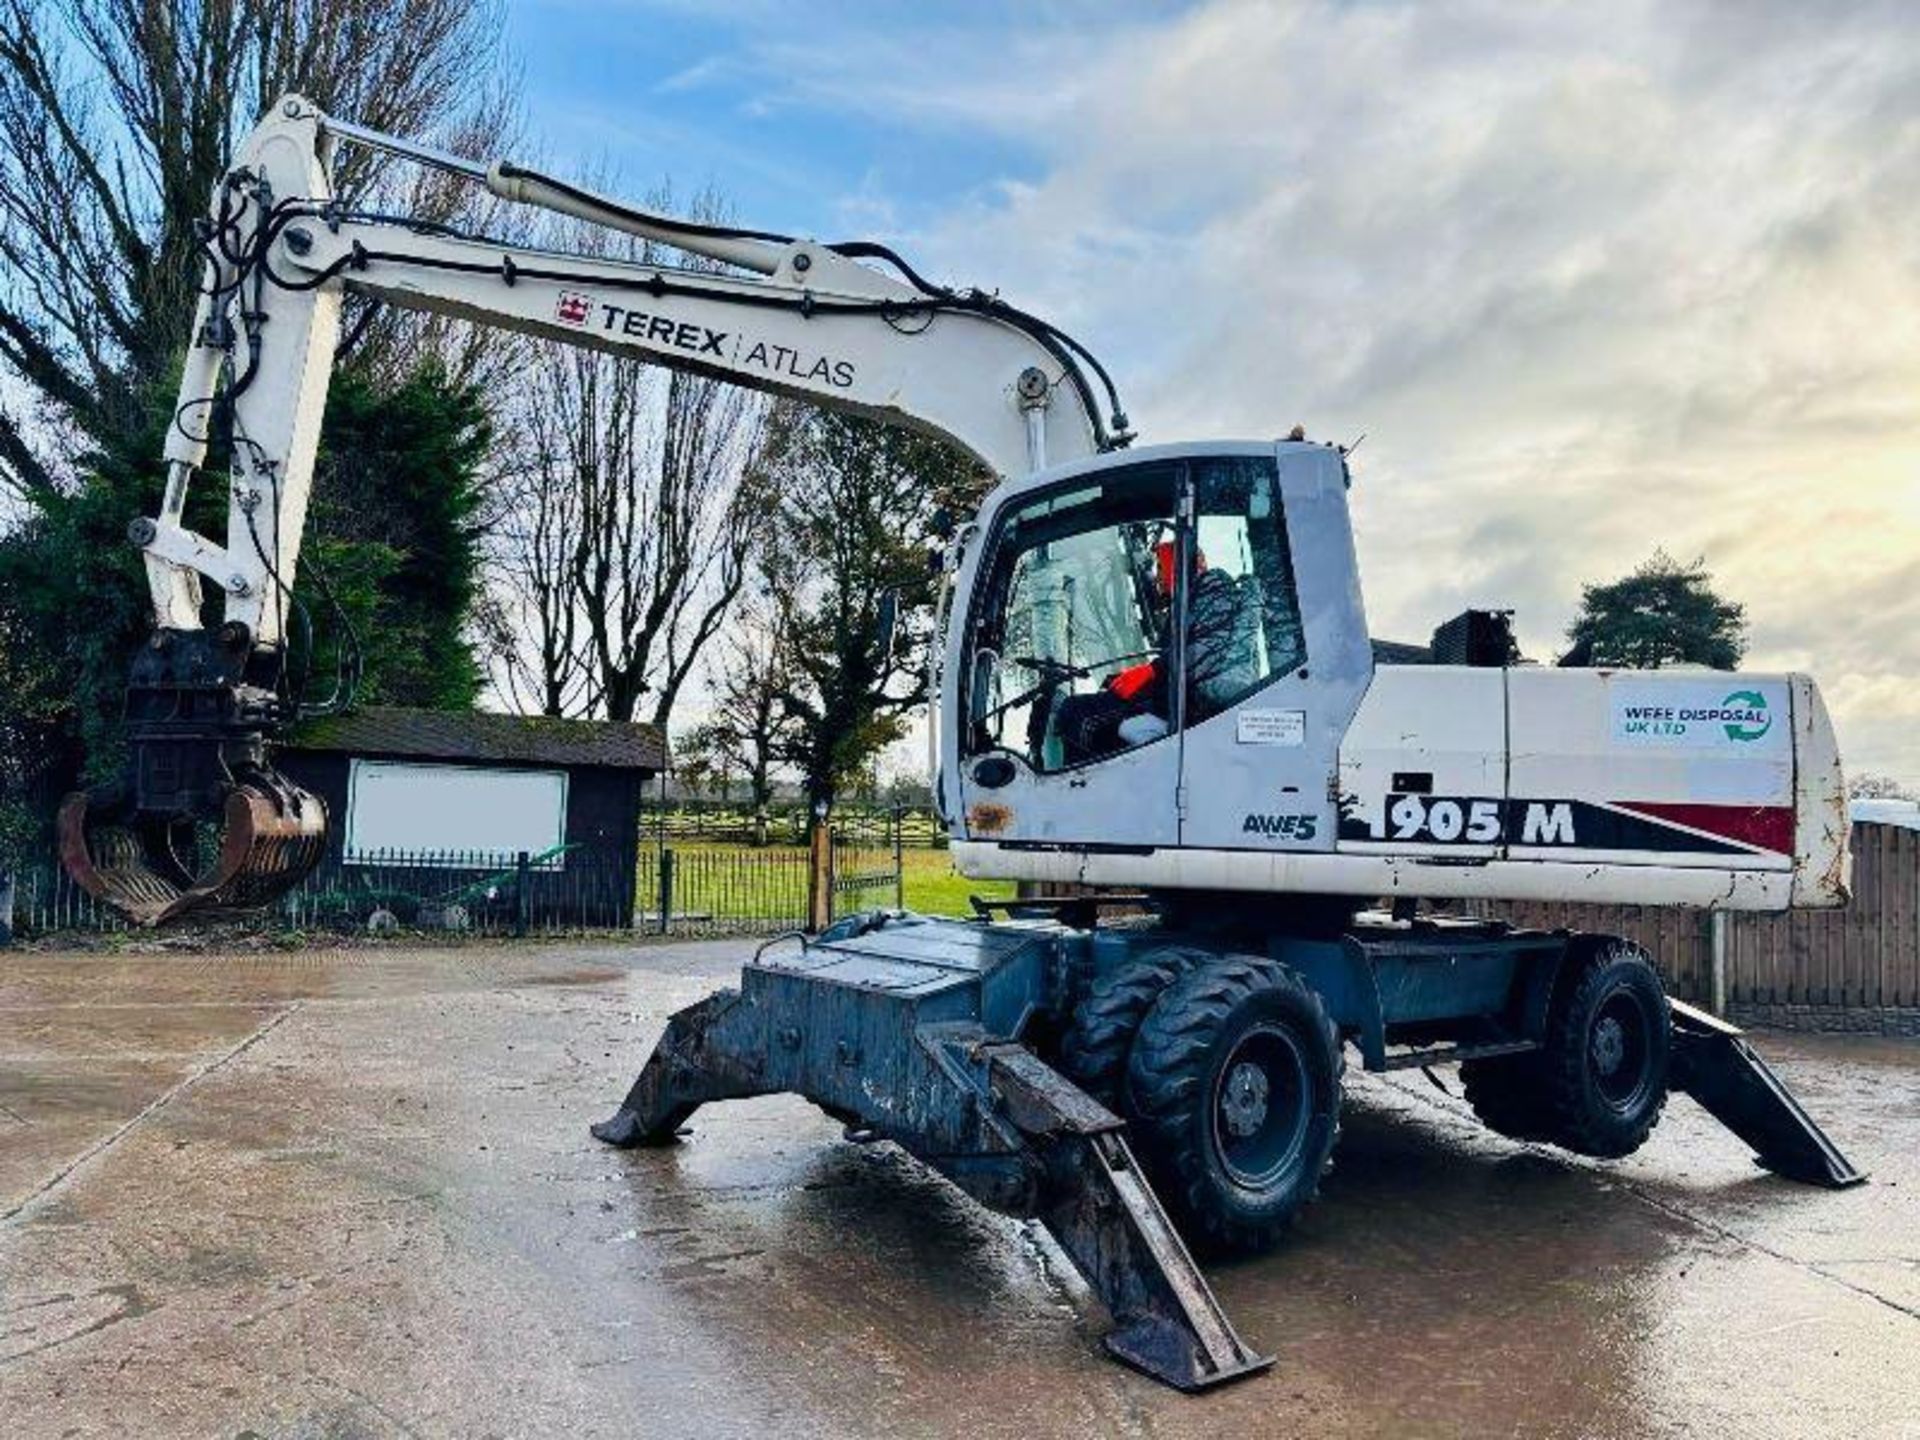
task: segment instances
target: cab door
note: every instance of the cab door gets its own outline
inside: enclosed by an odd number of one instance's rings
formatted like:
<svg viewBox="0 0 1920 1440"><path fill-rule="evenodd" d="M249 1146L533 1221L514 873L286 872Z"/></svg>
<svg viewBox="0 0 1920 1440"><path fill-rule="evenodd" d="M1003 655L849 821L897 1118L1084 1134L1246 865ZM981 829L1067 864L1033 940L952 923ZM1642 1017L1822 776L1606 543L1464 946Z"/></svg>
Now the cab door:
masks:
<svg viewBox="0 0 1920 1440"><path fill-rule="evenodd" d="M1372 661L1348 518L1345 466L1338 452L1328 446L1287 442L1259 450L1200 457L1190 463L1192 521L1184 563L1181 830L1182 848L1301 852L1331 852L1339 832L1338 769L1341 743L1372 675Z"/></svg>
<svg viewBox="0 0 1920 1440"><path fill-rule="evenodd" d="M1175 712L1174 600L1163 582L1162 557L1177 553L1182 466L1172 463L1129 463L1095 468L1007 501L993 522L979 563L962 657L959 787L965 835L971 840L1015 845L1099 849L1149 849L1177 844L1180 742Z"/></svg>

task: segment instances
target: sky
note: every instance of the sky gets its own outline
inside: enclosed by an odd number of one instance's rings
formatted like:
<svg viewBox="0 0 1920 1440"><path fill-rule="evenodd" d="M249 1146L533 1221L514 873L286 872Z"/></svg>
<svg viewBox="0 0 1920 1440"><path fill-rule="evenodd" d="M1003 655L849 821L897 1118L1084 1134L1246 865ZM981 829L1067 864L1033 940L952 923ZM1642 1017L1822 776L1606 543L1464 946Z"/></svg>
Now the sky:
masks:
<svg viewBox="0 0 1920 1440"><path fill-rule="evenodd" d="M751 0L508 0L510 40L524 69L529 141L546 160L687 190L717 184L745 222L833 239L885 238L936 279L993 288L1086 341L1115 374L1142 442L1276 436L1301 423L1313 438L1355 441L1355 526L1372 633L1415 642L1468 604L1512 608L1526 654L1558 654L1584 583L1618 577L1661 547L1684 561L1700 556L1751 620L1747 668L1809 670L1833 709L1848 767L1920 783L1920 31L1910 4L1481 4L774 3Z"/></svg>

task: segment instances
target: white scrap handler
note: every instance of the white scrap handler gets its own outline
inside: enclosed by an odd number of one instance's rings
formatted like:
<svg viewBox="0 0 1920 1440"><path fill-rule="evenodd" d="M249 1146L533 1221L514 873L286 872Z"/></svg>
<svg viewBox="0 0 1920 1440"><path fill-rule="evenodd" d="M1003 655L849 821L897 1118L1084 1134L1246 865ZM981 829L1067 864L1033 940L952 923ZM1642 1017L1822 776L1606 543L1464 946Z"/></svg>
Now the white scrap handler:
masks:
<svg viewBox="0 0 1920 1440"><path fill-rule="evenodd" d="M985 906L972 922L876 912L759 951L732 988L675 1015L601 1139L617 1145L670 1142L702 1103L790 1090L845 1121L850 1139L895 1141L989 1206L1042 1220L1112 1313L1111 1351L1167 1383L1197 1389L1268 1365L1222 1315L1180 1236L1217 1251L1267 1248L1317 1190L1337 1139L1346 1049L1371 1071L1458 1063L1468 1101L1501 1134L1609 1158L1642 1145L1673 1088L1689 1092L1786 1176L1836 1186L1861 1179L1732 1028L1665 996L1654 959L1620 938L1417 915L1413 902L1544 897L1764 910L1843 904L1848 863L1844 791L1834 738L1815 685L1802 675L1545 669L1514 664L1502 634L1448 664L1376 664L1358 585L1343 451L1301 439L1133 448L1111 381L1083 346L991 294L932 285L881 244L827 244L655 215L504 162L485 166L341 122L290 96L253 133L217 189L205 231L207 275L171 434L160 513L131 526L150 578L157 624L128 685L129 767L121 784L69 798L60 815L63 858L79 882L142 922L270 902L307 873L325 840L323 807L272 769L271 741L301 710L286 668L288 614L343 293L464 317L880 417L948 437L995 469L1002 481L950 545L935 783L958 863L968 875L1073 883L1069 896ZM541 207L722 262L717 272L554 253L359 211L333 198L327 160L337 142L376 147ZM225 544L183 527L187 490L216 436L231 452ZM204 869L193 860L196 821L227 826ZM1133 914L1104 921L1102 887L1124 887ZM205 581L222 591L223 624L202 627Z"/></svg>

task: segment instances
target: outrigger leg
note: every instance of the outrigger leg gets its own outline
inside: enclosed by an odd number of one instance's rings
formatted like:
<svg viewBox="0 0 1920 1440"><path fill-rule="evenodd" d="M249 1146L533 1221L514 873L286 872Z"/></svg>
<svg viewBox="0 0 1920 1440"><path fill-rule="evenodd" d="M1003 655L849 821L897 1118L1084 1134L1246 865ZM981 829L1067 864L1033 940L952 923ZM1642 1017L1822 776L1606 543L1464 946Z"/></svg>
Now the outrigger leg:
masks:
<svg viewBox="0 0 1920 1440"><path fill-rule="evenodd" d="M1747 1042L1739 1028L1682 1002L1670 1000L1673 1022L1672 1088L1684 1091L1755 1150L1758 1164L1788 1179L1835 1189L1862 1183L1868 1176L1849 1162Z"/></svg>
<svg viewBox="0 0 1920 1440"><path fill-rule="evenodd" d="M724 1031L710 1041L713 1032L739 1003L738 991L722 990L670 1017L664 1033L615 1115L589 1127L594 1138L621 1148L670 1144L700 1104L772 1093L729 1045Z"/></svg>
<svg viewBox="0 0 1920 1440"><path fill-rule="evenodd" d="M675 1014L615 1116L591 1128L598 1139L621 1147L667 1143L702 1103L772 1093L799 1093L847 1123L853 1139L891 1139L981 1202L1011 1215L1038 1219L1053 1236L1115 1319L1105 1345L1114 1356L1169 1385L1195 1391L1264 1369L1273 1362L1241 1341L1165 1214L1125 1143L1123 1122L1023 1047L968 1018L931 1018L975 1008L953 1003L981 979L973 965L918 962L813 945L790 959L749 964L740 991L723 991Z"/></svg>

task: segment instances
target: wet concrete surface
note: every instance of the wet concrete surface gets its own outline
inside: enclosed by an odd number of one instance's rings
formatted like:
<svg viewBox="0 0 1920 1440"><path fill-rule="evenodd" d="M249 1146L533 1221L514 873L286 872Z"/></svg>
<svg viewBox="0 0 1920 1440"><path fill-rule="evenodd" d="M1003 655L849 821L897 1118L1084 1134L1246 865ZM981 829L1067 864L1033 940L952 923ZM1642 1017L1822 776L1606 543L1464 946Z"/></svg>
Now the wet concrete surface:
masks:
<svg viewBox="0 0 1920 1440"><path fill-rule="evenodd" d="M806 1104L784 1097L712 1108L670 1152L608 1152L585 1133L618 1100L667 1014L730 976L747 946L732 943L629 948L548 946L241 955L7 955L0 958L0 1434L37 1435L1401 1435L1920 1435L1920 1043L1762 1036L1761 1046L1874 1183L1839 1195L1790 1185L1756 1170L1741 1145L1681 1098L1641 1155L1609 1167L1495 1139L1420 1076L1354 1082L1336 1173L1283 1251L1209 1272L1244 1334L1280 1357L1269 1374L1198 1399L1167 1391L1101 1358L1102 1318L1044 1235L981 1210L888 1147L854 1147Z"/></svg>

